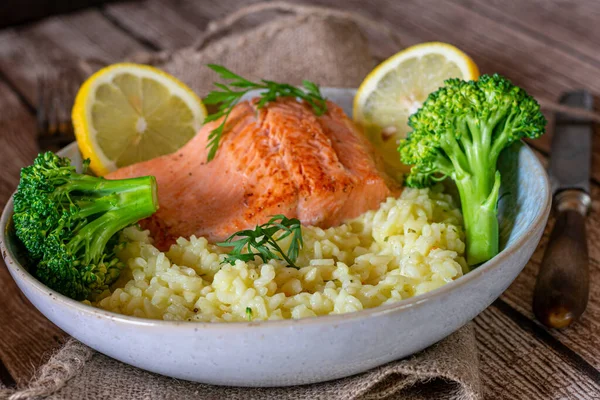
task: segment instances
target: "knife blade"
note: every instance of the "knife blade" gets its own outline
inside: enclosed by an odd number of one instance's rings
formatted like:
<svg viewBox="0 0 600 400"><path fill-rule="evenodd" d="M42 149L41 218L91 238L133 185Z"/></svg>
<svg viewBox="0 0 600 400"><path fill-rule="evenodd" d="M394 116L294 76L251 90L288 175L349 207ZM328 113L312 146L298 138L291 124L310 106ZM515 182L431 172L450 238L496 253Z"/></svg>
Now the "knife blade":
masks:
<svg viewBox="0 0 600 400"><path fill-rule="evenodd" d="M557 113L555 119L555 128L551 146L550 161L548 171L554 195L560 190L579 189L589 193L589 185L591 161L591 145L593 129L592 123L586 118ZM560 105L582 108L586 110L593 110L593 98L589 92L583 91L565 93L560 100Z"/></svg>
<svg viewBox="0 0 600 400"><path fill-rule="evenodd" d="M539 271L534 292L533 309L537 319L550 328L565 328L579 318L586 308L589 295L589 263L585 225L585 219L591 203L589 192L593 127L592 121L583 117L559 113L555 117L555 128L551 148L550 161L548 170L553 194L553 206L556 217L556 222L550 237ZM593 99L590 93L582 90L565 93L560 100L560 104L593 111Z"/></svg>

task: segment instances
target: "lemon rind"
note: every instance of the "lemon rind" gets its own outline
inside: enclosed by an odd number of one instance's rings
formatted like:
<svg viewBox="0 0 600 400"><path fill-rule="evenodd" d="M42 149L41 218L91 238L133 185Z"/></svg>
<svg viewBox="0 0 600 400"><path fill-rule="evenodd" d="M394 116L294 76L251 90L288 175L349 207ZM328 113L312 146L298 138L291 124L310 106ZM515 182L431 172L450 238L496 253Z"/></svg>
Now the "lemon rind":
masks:
<svg viewBox="0 0 600 400"><path fill-rule="evenodd" d="M178 96L189 107L194 116L194 129L197 133L200 128L207 113L205 106L197 95L186 85L176 78L156 68L145 65L130 63L117 63L100 70L87 79L80 89L76 97L72 113L72 119L79 148L83 158L90 158L90 169L100 177L118 168L114 161L107 158L96 140L97 131L91 124L91 111L95 92L100 85L111 82L118 74L129 73L138 77L154 79L166 87L169 91L171 96Z"/></svg>
<svg viewBox="0 0 600 400"><path fill-rule="evenodd" d="M353 109L353 116L354 120L360 122L364 121L364 116L362 112L362 106L366 100L376 88L379 81L389 72L408 59L435 53L443 55L447 60L457 65L461 71L463 79L469 80L478 78L479 74L478 67L470 57L455 46L446 43L438 42L428 42L409 47L392 56L380 64L372 71L367 76L360 85L354 98Z"/></svg>

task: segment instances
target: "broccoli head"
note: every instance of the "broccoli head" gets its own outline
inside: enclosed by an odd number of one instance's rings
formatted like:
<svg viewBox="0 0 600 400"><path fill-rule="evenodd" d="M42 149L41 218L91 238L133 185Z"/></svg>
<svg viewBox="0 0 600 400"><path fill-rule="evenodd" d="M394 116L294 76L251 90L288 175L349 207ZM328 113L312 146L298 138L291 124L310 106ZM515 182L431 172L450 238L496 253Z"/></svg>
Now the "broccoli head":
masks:
<svg viewBox="0 0 600 400"><path fill-rule="evenodd" d="M32 165L22 169L20 182L14 197L14 223L17 236L24 246L35 267L33 273L43 282L53 289L69 297L79 300L85 299L104 290L117 279L123 266L115 254L119 231L154 213L158 208L155 178L151 176L120 180L111 180L78 173L67 158L60 157L51 152L38 155Z"/></svg>
<svg viewBox="0 0 600 400"><path fill-rule="evenodd" d="M496 165L501 151L514 142L524 138L537 138L544 133L546 121L536 100L507 79L496 75L482 75L478 81L465 81L458 79L448 79L444 86L429 95L421 108L409 118L409 125L412 129L407 138L400 143L399 150L402 162L413 166L404 183L411 187L427 187L440 180L451 178L456 183L460 197L466 233L467 259L470 266L487 261L498 253L498 232L497 205L500 186L500 175Z"/></svg>

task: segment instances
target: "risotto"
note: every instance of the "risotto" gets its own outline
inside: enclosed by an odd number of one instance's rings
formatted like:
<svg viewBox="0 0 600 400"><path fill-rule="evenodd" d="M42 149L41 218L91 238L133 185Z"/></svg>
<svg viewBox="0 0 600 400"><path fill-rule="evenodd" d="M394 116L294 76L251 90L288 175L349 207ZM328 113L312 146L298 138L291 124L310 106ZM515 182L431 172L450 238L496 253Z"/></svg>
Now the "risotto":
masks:
<svg viewBox="0 0 600 400"><path fill-rule="evenodd" d="M118 255L127 265L116 284L93 303L97 307L123 314L155 319L199 321L238 321L300 318L351 312L394 302L433 290L459 277L469 270L463 257L465 247L461 213L452 198L439 185L430 189L405 189L399 198L388 198L380 207L340 226L324 229L308 226L302 228L304 244L296 263L301 269L290 268L283 261L273 260L263 264L258 257L252 262L236 261L235 265L222 263L227 249L211 244L203 237L180 238L165 254L153 246L148 232L132 226L121 233L125 245ZM284 250L288 243L282 242Z"/></svg>

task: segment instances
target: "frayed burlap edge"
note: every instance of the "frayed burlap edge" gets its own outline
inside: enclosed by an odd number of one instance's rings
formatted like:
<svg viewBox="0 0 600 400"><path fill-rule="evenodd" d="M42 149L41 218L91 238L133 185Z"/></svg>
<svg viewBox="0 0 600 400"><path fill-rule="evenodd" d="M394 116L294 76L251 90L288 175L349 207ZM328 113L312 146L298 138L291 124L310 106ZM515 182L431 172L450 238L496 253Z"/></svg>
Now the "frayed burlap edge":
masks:
<svg viewBox="0 0 600 400"><path fill-rule="evenodd" d="M37 372L27 388L21 390L13 389L0 389L0 400L26 400L40 398L50 395L60 389L84 367L94 354L94 350L71 338L65 344L65 345L54 354L47 363L42 366Z"/></svg>

